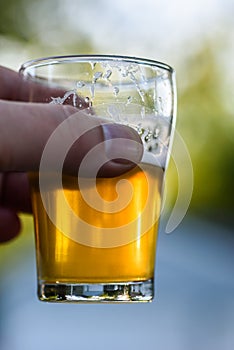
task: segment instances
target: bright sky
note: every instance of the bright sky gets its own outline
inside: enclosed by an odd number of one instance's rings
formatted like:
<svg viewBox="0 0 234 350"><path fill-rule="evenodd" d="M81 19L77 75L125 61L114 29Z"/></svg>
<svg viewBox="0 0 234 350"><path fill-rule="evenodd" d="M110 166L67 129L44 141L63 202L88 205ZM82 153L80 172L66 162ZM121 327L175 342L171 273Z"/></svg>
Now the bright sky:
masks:
<svg viewBox="0 0 234 350"><path fill-rule="evenodd" d="M120 53L132 55L145 56L159 59L169 53L172 54L174 50L180 49L182 44L187 43L186 51L191 49L203 38L207 38L221 34L229 26L233 27L234 3L232 0L199 0L194 1L184 0L165 0L161 1L153 0L123 0L113 1L105 0L93 1L83 0L79 2L80 11L78 11L76 4L66 0L68 4L64 6L71 25L75 30L80 29L92 39L99 51L106 51L112 53ZM73 15L77 12L77 16Z"/></svg>

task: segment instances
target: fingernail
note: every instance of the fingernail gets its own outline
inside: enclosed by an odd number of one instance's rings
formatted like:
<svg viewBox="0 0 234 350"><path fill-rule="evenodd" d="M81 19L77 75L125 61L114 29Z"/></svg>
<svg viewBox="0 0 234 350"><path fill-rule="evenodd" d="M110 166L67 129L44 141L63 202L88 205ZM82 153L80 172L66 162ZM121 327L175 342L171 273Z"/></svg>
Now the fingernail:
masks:
<svg viewBox="0 0 234 350"><path fill-rule="evenodd" d="M138 164L142 158L143 152L143 147L141 139L137 132L133 128L123 125L117 124L113 124L104 124L102 125L105 143L105 148L106 156L112 161L117 163L126 164L133 163Z"/></svg>

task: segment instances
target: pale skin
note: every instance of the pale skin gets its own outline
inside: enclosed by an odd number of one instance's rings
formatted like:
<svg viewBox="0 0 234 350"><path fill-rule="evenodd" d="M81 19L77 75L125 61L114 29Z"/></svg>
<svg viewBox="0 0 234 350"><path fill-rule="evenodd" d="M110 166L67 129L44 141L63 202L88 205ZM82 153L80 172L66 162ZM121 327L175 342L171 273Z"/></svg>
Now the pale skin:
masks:
<svg viewBox="0 0 234 350"><path fill-rule="evenodd" d="M81 131L91 129L88 133L88 137L80 137L73 145L64 164L64 171L70 174L77 174L80 163L89 150L101 142L118 138L122 138L118 145L123 151L127 159L114 159L116 143L110 144L109 155L113 154L112 161L108 161L100 170L99 176L105 177L116 176L133 168L140 160L142 156L142 144L138 135L134 130L127 127L111 123L106 124L101 118L85 115L70 105L57 105L29 102L30 84L24 81L18 73L0 66L0 242L5 242L17 236L21 228L19 217L19 212L31 213L31 201L27 173L31 171L38 171L40 164L41 156L47 142L52 133L64 120L77 113L77 128ZM43 96L45 87L38 87L38 97ZM136 141L134 148L129 144L129 140Z"/></svg>

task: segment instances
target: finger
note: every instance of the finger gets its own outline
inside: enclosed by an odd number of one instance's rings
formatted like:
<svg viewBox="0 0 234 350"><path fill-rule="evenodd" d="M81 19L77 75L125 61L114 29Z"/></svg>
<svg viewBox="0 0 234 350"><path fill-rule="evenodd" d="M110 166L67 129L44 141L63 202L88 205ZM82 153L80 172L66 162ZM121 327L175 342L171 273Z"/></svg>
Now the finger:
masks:
<svg viewBox="0 0 234 350"><path fill-rule="evenodd" d="M60 88L51 87L35 81L26 80L22 75L14 71L4 67L0 66L0 99L6 100L17 101L22 101L29 102L27 101L40 102L47 103L52 102L53 98L61 99L61 104L67 104L72 105L81 109L88 108L89 104L83 99L74 93L70 95L64 96L66 92L64 89Z"/></svg>
<svg viewBox="0 0 234 350"><path fill-rule="evenodd" d="M19 234L21 227L20 221L15 211L7 208L4 208L0 207L0 242L2 243L7 241L15 237Z"/></svg>
<svg viewBox="0 0 234 350"><path fill-rule="evenodd" d="M112 138L122 138L119 143L113 142L109 142L109 146L107 160L116 154L116 147L123 149L123 155L126 154L126 158L132 161L120 162L109 162L106 167L109 176L115 176L130 169L141 160L143 150L141 140L136 131L129 127L111 123L107 123L101 119L87 114L70 106L65 106L45 104L35 104L15 102L0 101L0 128L1 132L0 145L0 171L4 172L9 171L19 171L23 172L36 171L39 169L40 162L43 151L51 135L56 129L59 143L57 148L52 149L52 156L48 165L52 170L57 169L57 160L60 150L77 132L81 136L77 138L68 153L64 166L64 171L68 173L77 175L77 170L84 156L96 145L103 142L107 139L111 141ZM130 146L128 140L136 141L134 149ZM105 155L105 147L99 156ZM102 175L105 176L105 166Z"/></svg>
<svg viewBox="0 0 234 350"><path fill-rule="evenodd" d="M30 191L28 177L26 173L5 173L1 174L2 178L2 185L0 193L0 202L2 207L8 208L18 212L31 213L32 211L30 195Z"/></svg>
<svg viewBox="0 0 234 350"><path fill-rule="evenodd" d="M0 128L1 132L0 143L0 171L25 171L38 169L38 167L43 149L50 135L57 126L75 110L69 106L55 106L44 104L35 104L4 101L0 101Z"/></svg>
<svg viewBox="0 0 234 350"><path fill-rule="evenodd" d="M20 100L19 96L21 95L20 87L21 81L19 74L7 68L0 66L0 99L15 100Z"/></svg>
<svg viewBox="0 0 234 350"><path fill-rule="evenodd" d="M39 84L33 84L28 81L24 81L23 77L19 73L4 67L0 66L0 99L16 101L30 101L30 95L31 91L34 86L37 88L37 98L34 100L35 102L44 100L46 94L48 98L48 93L45 87Z"/></svg>

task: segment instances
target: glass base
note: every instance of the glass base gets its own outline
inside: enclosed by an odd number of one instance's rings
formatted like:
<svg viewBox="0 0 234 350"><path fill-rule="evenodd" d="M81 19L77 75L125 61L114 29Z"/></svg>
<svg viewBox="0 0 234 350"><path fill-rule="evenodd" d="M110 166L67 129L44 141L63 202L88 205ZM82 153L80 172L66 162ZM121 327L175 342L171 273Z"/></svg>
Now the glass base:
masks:
<svg viewBox="0 0 234 350"><path fill-rule="evenodd" d="M153 279L145 281L115 283L84 284L62 284L60 283L50 284L42 282L38 284L38 296L41 301L52 302L72 302L76 303L83 302L88 303L97 302L95 303L104 302L149 302L153 300L154 294L154 283Z"/></svg>

